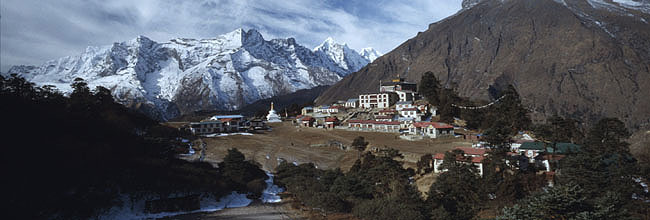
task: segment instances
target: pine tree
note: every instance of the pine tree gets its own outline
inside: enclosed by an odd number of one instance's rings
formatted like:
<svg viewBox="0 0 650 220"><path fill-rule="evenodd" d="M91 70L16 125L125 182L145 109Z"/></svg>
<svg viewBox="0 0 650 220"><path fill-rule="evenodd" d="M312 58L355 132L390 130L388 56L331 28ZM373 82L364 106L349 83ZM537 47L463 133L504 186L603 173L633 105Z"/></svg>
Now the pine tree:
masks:
<svg viewBox="0 0 650 220"><path fill-rule="evenodd" d="M471 163L470 158L464 158L462 150L456 150L445 153L444 161L440 168L446 171L441 174L430 188L429 193L428 201L431 206L433 211L431 215L433 219L472 219L479 210L481 197L479 191L479 176L476 167Z"/></svg>
<svg viewBox="0 0 650 220"><path fill-rule="evenodd" d="M366 148L369 143L370 142L366 142L364 137L360 136L358 136L358 137L354 139L352 143L352 147L358 151L358 158L360 158L363 151L365 151Z"/></svg>
<svg viewBox="0 0 650 220"><path fill-rule="evenodd" d="M419 93L423 95L431 105L438 106L439 104L439 98L440 84L438 80L432 72L428 71L423 74L423 75L420 81L420 84L418 89Z"/></svg>

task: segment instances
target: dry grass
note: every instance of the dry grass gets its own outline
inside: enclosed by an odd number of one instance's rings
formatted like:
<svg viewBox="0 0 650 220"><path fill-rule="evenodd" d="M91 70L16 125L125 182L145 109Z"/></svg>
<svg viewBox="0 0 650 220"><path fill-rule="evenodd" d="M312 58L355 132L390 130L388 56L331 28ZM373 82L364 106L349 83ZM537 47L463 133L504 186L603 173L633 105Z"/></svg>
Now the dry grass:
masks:
<svg viewBox="0 0 650 220"><path fill-rule="evenodd" d="M362 136L370 143L368 149L375 147L381 148L388 147L398 149L404 156L405 165L413 168L421 156L427 153L435 153L447 151L457 146L468 146L472 143L452 138L444 139L428 139L417 141L408 141L399 139L397 134L389 133L349 131L336 129L332 130L327 130L320 128L311 128L297 127L288 122L270 124L273 130L260 132L251 136L237 135L201 139L207 144L206 160L216 162L221 160L229 148L237 148L249 158L253 159L261 164L265 170L273 171L278 163L278 157L290 162L305 163L310 162L323 169L341 168L345 171L352 166L359 154L355 151L347 151L328 146L316 147L311 145L325 144L331 141L337 141L349 146L355 137Z"/></svg>

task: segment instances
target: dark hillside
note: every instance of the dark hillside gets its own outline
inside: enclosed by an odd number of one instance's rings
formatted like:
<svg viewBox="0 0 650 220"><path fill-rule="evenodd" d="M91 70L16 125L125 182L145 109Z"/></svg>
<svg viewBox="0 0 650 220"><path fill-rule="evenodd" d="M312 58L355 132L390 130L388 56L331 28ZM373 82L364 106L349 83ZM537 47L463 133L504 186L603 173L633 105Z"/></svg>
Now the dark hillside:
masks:
<svg viewBox="0 0 650 220"><path fill-rule="evenodd" d="M176 159L176 154L187 150L187 145L182 144L180 138L192 138L174 129L162 126L147 117L114 102L109 90L99 87L91 92L83 80L76 80L72 87L76 89L68 98L47 88L38 88L21 78L15 77L5 78L0 76L0 101L4 119L2 164L3 182L3 199L11 209L2 214L12 217L6 219L86 219L117 204L121 195L129 195L135 198L142 195L159 195L164 198L171 193L211 193L218 197L234 190L247 191L246 184L253 179L265 179L266 175L257 167L249 167L244 170L251 175L234 180L227 175L228 170L214 168L210 164Z"/></svg>
<svg viewBox="0 0 650 220"><path fill-rule="evenodd" d="M619 117L631 128L637 128L650 122L650 64L650 16L640 11L621 7L609 0L607 6L593 6L585 0L567 0L563 1L545 0L485 0L441 21L431 24L427 30L408 40L389 53L332 86L317 99L317 104L328 103L357 96L361 93L377 92L379 81L394 78L398 74L410 81L419 81L423 73L432 70L443 86L455 89L460 96L483 100L493 99L489 92L490 88L500 89L512 83L519 92L525 106L546 116L557 114L587 122L593 122L602 117Z"/></svg>

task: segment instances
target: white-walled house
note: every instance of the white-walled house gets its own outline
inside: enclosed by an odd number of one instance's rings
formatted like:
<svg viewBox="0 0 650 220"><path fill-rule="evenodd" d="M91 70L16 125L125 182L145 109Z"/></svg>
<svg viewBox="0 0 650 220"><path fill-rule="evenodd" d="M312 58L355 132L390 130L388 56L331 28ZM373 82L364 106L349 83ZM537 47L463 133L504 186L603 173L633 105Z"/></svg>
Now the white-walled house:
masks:
<svg viewBox="0 0 650 220"><path fill-rule="evenodd" d="M465 153L461 156L457 157L456 160L463 162L468 161L474 165L478 169L479 175L483 176L483 163L482 163L484 159L487 154L487 149L483 149L464 147L458 147L455 149L461 150ZM446 170L441 168L442 163L444 162L444 153L436 153L433 157L433 167L435 173L445 172Z"/></svg>
<svg viewBox="0 0 650 220"><path fill-rule="evenodd" d="M189 129L191 133L196 135L207 134L223 132L224 131L224 127L222 122L217 120L206 120L208 121L195 122L191 122L189 126Z"/></svg>
<svg viewBox="0 0 650 220"><path fill-rule="evenodd" d="M412 91L408 90L395 90L397 91L393 91L397 94L399 101L414 101L416 96L416 93Z"/></svg>
<svg viewBox="0 0 650 220"><path fill-rule="evenodd" d="M411 101L400 101L395 104L395 108L397 111L401 111L403 109L407 109L414 108L413 102Z"/></svg>
<svg viewBox="0 0 650 220"><path fill-rule="evenodd" d="M422 117L422 115L417 108L402 108L404 109L398 110L401 118L408 118L413 119L416 121L420 121Z"/></svg>
<svg viewBox="0 0 650 220"><path fill-rule="evenodd" d="M359 99L348 99L345 104L345 107L348 108L357 108L359 105Z"/></svg>
<svg viewBox="0 0 650 220"><path fill-rule="evenodd" d="M409 134L414 135L418 135L425 136L431 138L436 138L448 136L453 136L454 134L453 130L453 126L444 123L436 122L415 122L409 126Z"/></svg>

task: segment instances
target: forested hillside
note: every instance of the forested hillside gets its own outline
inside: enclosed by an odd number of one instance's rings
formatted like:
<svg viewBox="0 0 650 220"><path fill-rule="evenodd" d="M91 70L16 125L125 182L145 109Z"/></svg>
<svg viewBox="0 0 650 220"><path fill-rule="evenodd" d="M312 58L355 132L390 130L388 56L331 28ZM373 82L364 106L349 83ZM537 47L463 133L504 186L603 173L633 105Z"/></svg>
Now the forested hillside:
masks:
<svg viewBox="0 0 650 220"><path fill-rule="evenodd" d="M8 78L0 77L0 101L4 118L2 165L3 181L3 200L11 207L3 214L13 219L85 219L95 216L120 203L121 196L129 196L134 199L150 195L157 195L163 198L175 193L193 194L206 193L213 195L217 198L234 190L259 195L264 187L264 181L267 177L258 165L244 160L243 156L234 149L219 169L202 162L190 162L176 158L177 153L183 153L189 148L181 142L182 138L192 138L174 129L162 126L151 119L114 102L109 90L101 87L91 90L82 79L76 79L71 86L75 89L67 98L48 87L36 87L22 78L12 76ZM262 184L261 188L250 182Z"/></svg>

